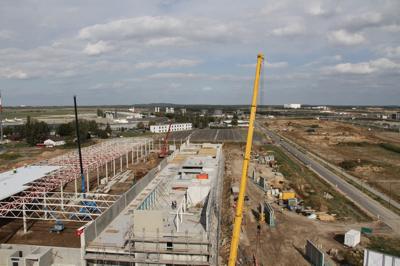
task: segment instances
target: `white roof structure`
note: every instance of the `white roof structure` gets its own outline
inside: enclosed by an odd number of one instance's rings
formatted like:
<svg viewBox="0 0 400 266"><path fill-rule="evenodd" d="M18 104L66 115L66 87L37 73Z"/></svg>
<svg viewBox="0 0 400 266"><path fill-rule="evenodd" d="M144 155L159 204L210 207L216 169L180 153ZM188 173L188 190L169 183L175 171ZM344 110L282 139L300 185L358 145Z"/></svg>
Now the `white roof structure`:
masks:
<svg viewBox="0 0 400 266"><path fill-rule="evenodd" d="M59 166L29 166L25 167L21 167L16 169L16 173L13 171L8 171L0 174L0 200L2 200L13 195L17 193L25 190L30 187L28 183L44 177L51 172L59 169Z"/></svg>

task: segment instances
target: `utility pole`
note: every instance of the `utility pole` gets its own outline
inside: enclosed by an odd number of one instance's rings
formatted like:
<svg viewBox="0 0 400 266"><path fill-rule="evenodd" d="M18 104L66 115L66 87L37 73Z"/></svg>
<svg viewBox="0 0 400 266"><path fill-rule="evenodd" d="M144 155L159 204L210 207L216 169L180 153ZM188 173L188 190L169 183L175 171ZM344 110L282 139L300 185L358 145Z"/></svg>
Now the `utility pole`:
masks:
<svg viewBox="0 0 400 266"><path fill-rule="evenodd" d="M77 106L76 97L74 94L74 109L75 113L76 131L78 148L79 160L80 165L81 183L81 188L83 195L84 198L85 196L85 179L84 175L82 158L81 147L80 137L79 130L79 123L78 119Z"/></svg>

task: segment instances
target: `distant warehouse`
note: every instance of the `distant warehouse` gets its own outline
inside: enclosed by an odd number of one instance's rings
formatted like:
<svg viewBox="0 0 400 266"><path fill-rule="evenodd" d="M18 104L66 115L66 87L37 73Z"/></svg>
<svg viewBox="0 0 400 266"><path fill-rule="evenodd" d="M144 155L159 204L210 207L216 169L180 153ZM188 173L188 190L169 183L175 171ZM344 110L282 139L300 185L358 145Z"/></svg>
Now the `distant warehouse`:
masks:
<svg viewBox="0 0 400 266"><path fill-rule="evenodd" d="M291 104L284 104L284 108L287 109L299 109L301 108L301 104L293 103L289 103Z"/></svg>
<svg viewBox="0 0 400 266"><path fill-rule="evenodd" d="M174 124L171 124L171 132L180 131L184 131L191 130L192 128L192 123L178 123ZM169 124L165 124L161 125L151 125L150 127L150 131L153 133L164 133L168 132Z"/></svg>

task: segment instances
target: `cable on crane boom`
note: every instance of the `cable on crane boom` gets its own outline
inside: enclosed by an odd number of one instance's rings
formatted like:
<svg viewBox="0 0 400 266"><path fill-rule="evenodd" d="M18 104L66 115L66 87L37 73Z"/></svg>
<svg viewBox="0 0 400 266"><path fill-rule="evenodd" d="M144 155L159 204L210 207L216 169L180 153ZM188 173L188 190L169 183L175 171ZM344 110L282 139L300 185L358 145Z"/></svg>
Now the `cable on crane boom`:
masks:
<svg viewBox="0 0 400 266"><path fill-rule="evenodd" d="M238 249L240 236L240 232L243 215L243 208L246 189L247 183L247 175L252 147L255 119L257 104L257 98L258 94L260 77L262 64L264 60L264 56L260 53L257 57L257 60L255 77L251 107L246 145L245 154L242 169L242 173L241 177L239 195L237 201L237 205L236 209L234 225L232 235L232 239L230 249L230 253L228 265L231 266L235 266L237 258Z"/></svg>

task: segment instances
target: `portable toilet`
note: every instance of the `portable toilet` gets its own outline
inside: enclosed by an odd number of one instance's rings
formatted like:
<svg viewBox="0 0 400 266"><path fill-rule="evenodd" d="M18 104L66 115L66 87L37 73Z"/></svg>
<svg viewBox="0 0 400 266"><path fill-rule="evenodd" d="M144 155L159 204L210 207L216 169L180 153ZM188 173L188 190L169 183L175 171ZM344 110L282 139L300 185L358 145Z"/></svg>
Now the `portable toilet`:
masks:
<svg viewBox="0 0 400 266"><path fill-rule="evenodd" d="M348 246L349 247L354 247L360 243L360 235L361 235L360 231L359 231L352 229L345 233L344 241L344 245Z"/></svg>

